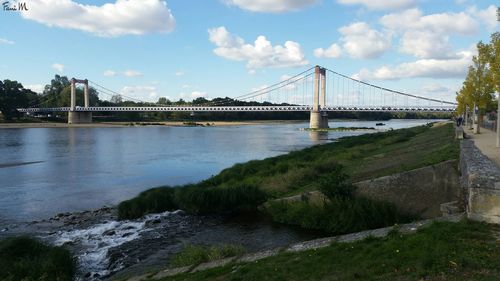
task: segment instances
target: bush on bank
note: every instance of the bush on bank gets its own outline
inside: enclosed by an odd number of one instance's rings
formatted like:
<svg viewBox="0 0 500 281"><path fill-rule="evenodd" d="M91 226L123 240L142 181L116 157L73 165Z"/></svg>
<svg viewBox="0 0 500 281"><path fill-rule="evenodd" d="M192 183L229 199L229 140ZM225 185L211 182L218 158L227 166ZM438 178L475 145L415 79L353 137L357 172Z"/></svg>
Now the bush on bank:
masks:
<svg viewBox="0 0 500 281"><path fill-rule="evenodd" d="M76 269L76 263L69 251L61 247L57 247L49 246L35 239L27 237L16 237L4 239L0 241L0 280L9 281L60 281L73 280Z"/></svg>
<svg viewBox="0 0 500 281"><path fill-rule="evenodd" d="M308 229L321 230L333 235L356 232L368 229L373 229L410 221L412 217L401 215L392 204L374 201L369 199L358 197L347 199L336 197L322 205L314 204L310 204L306 201L291 202L279 201L269 203L265 210L272 216L274 221L286 224L295 225Z"/></svg>
<svg viewBox="0 0 500 281"><path fill-rule="evenodd" d="M266 201L266 194L255 186L242 183L228 187L228 186L219 187L195 185L189 185L175 188L166 186L152 189L143 192L137 197L120 203L118 207L119 219L132 219L137 218L149 213L156 213L166 211L171 211L181 209L190 213L199 214L229 212L229 211L253 209L257 206Z"/></svg>

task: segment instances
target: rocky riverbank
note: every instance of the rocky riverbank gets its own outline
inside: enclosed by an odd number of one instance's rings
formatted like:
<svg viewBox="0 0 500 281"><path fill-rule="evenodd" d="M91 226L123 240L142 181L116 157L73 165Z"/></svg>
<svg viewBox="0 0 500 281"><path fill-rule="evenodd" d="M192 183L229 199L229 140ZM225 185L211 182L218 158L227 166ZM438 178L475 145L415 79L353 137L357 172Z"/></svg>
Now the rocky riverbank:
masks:
<svg viewBox="0 0 500 281"><path fill-rule="evenodd" d="M97 210L69 213L61 213L51 218L12 226L3 230L0 235L4 237L28 234L37 237L54 245L64 245L78 258L78 280L102 280L114 277L139 275L152 270L158 270L165 267L169 262L170 257L181 250L186 245L194 244L215 245L228 243L241 245L249 252L264 250L269 248L282 247L294 243L319 237L320 233L312 233L280 225L275 224L263 217L247 216L227 217L218 215L200 216L189 215L181 211L167 212L159 214L152 214L136 220L117 221L116 208L104 207Z"/></svg>

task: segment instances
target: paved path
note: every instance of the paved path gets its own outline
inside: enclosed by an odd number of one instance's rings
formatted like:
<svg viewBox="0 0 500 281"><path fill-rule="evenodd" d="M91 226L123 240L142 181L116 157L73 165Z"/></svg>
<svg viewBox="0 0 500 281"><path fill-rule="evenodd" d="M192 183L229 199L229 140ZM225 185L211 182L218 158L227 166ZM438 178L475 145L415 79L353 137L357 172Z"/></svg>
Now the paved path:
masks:
<svg viewBox="0 0 500 281"><path fill-rule="evenodd" d="M475 144L481 152L489 158L500 168L500 148L496 148L496 132L483 128L480 129L481 134L473 134L472 130L466 129L464 128L468 136L474 140Z"/></svg>

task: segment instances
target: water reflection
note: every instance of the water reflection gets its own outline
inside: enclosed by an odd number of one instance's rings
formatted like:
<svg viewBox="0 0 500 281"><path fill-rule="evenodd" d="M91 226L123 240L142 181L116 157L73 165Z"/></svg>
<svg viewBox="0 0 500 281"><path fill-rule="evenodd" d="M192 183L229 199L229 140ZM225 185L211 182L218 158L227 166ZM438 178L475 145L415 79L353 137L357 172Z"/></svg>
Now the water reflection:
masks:
<svg viewBox="0 0 500 281"><path fill-rule="evenodd" d="M315 143L319 143L328 140L328 131L309 131L309 136L312 142Z"/></svg>

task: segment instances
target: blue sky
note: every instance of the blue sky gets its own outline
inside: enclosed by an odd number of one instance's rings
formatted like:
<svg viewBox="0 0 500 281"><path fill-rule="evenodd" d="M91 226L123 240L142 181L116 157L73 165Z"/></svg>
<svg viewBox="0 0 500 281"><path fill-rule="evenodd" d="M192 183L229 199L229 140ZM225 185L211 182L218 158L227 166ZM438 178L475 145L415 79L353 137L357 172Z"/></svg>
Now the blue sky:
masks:
<svg viewBox="0 0 500 281"><path fill-rule="evenodd" d="M163 96L176 100L180 98L189 99L201 96L209 98L224 96L234 97L300 72L317 64L351 76L390 88L429 97L451 100L460 87L478 40L489 41L489 35L498 30L495 1L443 0L244 0L101 0L97 1L69 0L25 0L28 11L0 11L0 79L14 79L38 92L56 74L89 79L122 94L143 100L154 101ZM12 7L17 2L10 1Z"/></svg>

